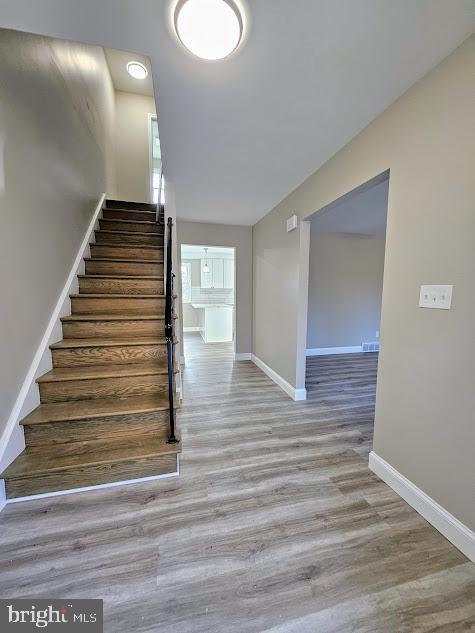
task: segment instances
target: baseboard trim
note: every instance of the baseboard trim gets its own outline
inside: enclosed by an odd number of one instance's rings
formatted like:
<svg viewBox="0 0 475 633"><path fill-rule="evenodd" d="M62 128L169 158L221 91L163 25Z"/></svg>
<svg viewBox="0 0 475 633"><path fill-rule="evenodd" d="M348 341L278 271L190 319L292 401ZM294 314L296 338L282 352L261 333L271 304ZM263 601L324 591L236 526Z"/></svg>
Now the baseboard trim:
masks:
<svg viewBox="0 0 475 633"><path fill-rule="evenodd" d="M369 468L433 526L468 558L475 563L475 533L414 484L382 458L372 451L369 457Z"/></svg>
<svg viewBox="0 0 475 633"><path fill-rule="evenodd" d="M339 347L315 348L310 348L306 349L306 356L313 356L330 355L341 354L358 353L362 352L362 346L361 345L357 346Z"/></svg>
<svg viewBox="0 0 475 633"><path fill-rule="evenodd" d="M234 356L234 360L237 361L252 361L252 353L235 353Z"/></svg>
<svg viewBox="0 0 475 633"><path fill-rule="evenodd" d="M307 400L307 394L306 389L296 389L282 377L259 358L252 353L251 359L257 367L258 367L270 378L284 391L295 401Z"/></svg>
<svg viewBox="0 0 475 633"><path fill-rule="evenodd" d="M103 206L106 196L105 192L100 197L64 285L60 293L46 328L23 382L0 439L0 473L25 449L23 430L18 427L18 421L36 407L39 403L39 391L35 382L38 375L47 371L52 367L51 355L49 353L49 345L61 338L61 326L60 317L69 312L69 296L74 290L74 283L77 287L77 275L89 248L89 243Z"/></svg>
<svg viewBox="0 0 475 633"><path fill-rule="evenodd" d="M200 332L201 330L202 329L198 326L190 326L188 327L183 327L183 331L184 333L191 332Z"/></svg>

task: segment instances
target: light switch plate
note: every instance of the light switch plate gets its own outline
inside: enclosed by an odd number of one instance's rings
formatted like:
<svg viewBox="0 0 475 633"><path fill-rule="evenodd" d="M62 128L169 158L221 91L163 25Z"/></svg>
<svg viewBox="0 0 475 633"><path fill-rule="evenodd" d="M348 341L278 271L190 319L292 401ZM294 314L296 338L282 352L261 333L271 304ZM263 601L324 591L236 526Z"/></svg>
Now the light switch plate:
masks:
<svg viewBox="0 0 475 633"><path fill-rule="evenodd" d="M296 214L294 214L287 219L287 232L289 232L297 228L298 224L298 218Z"/></svg>
<svg viewBox="0 0 475 633"><path fill-rule="evenodd" d="M452 293L453 287L452 285L422 285L420 291L419 307L438 309L443 309L447 310L451 308Z"/></svg>

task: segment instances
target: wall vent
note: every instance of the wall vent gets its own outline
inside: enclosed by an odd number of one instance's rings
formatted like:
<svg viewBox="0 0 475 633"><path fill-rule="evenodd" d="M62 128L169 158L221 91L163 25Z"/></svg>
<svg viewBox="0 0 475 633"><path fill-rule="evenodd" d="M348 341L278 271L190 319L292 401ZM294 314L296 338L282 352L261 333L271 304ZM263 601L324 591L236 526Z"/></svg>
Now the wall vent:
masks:
<svg viewBox="0 0 475 633"><path fill-rule="evenodd" d="M380 348L379 342L363 342L362 345L362 352L379 352L379 348Z"/></svg>

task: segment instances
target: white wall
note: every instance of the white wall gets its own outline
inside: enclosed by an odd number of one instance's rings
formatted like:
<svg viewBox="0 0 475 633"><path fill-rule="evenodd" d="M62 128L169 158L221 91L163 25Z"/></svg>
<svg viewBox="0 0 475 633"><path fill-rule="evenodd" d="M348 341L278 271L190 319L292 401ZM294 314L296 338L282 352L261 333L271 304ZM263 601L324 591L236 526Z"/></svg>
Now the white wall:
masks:
<svg viewBox="0 0 475 633"><path fill-rule="evenodd" d="M340 233L322 233L311 227L308 302L307 335L307 349L358 346L364 341L376 341L376 331L380 331L380 323L385 245L385 238L381 236L368 236Z"/></svg>
<svg viewBox="0 0 475 633"><path fill-rule="evenodd" d="M143 95L122 92L118 91L116 95L115 164L115 172L117 187L117 199L144 202L152 202L150 194L150 150L149 141L150 137L149 120L149 114L156 114L154 98Z"/></svg>
<svg viewBox="0 0 475 633"><path fill-rule="evenodd" d="M254 228L254 291L253 352L295 386L303 352L297 337L299 322L307 316L307 304L298 300L298 279L308 267L299 241L304 225L287 235L284 220L294 212L302 220L383 172L390 171L384 279L374 445L376 453L471 529L475 529L475 506L474 499L475 393L473 382L475 303L474 213L475 183L472 170L475 163L474 115L475 87L473 72L475 65L475 39L474 35L405 94L269 213ZM420 309L418 303L420 285L430 283L454 284L453 306L450 311Z"/></svg>
<svg viewBox="0 0 475 633"><path fill-rule="evenodd" d="M112 150L114 118L114 92L103 51L99 48L2 29L0 33L0 228L0 435L3 430L43 334L99 198L104 191L114 194Z"/></svg>

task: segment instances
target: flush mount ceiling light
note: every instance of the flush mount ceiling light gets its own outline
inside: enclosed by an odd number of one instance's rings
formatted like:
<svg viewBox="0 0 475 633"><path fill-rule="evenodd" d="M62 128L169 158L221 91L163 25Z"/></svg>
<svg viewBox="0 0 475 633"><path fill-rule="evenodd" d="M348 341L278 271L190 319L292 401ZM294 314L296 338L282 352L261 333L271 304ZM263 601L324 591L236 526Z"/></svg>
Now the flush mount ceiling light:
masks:
<svg viewBox="0 0 475 633"><path fill-rule="evenodd" d="M148 74L148 71L144 64L137 61L130 61L127 65L127 71L133 78L142 80L146 78Z"/></svg>
<svg viewBox="0 0 475 633"><path fill-rule="evenodd" d="M236 49L242 37L243 27L241 15L233 0L179 0L175 12L175 26L178 37L184 46L195 55L205 60L216 60L225 58Z"/></svg>

